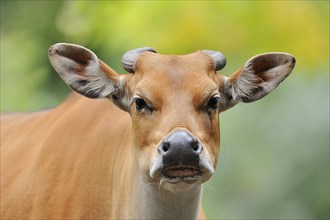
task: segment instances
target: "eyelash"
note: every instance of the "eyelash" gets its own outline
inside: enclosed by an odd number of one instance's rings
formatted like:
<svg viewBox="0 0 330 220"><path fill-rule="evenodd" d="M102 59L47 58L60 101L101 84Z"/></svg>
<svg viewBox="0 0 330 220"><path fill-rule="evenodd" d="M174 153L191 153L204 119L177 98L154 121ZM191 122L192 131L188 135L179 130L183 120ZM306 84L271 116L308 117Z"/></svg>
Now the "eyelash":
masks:
<svg viewBox="0 0 330 220"><path fill-rule="evenodd" d="M154 111L153 110L153 108L148 105L142 98L134 98L135 106L136 106L136 110L138 113L143 111L144 110L150 112Z"/></svg>
<svg viewBox="0 0 330 220"><path fill-rule="evenodd" d="M210 98L208 102L206 108L207 106L207 110L217 110L219 106L220 98L221 97L214 97Z"/></svg>
<svg viewBox="0 0 330 220"><path fill-rule="evenodd" d="M139 113L143 111L152 112L154 109L147 104L142 98L134 98L135 105L136 111L137 112ZM218 97L214 97L210 98L206 106L206 109L209 111L213 111L217 110L219 106L220 98Z"/></svg>

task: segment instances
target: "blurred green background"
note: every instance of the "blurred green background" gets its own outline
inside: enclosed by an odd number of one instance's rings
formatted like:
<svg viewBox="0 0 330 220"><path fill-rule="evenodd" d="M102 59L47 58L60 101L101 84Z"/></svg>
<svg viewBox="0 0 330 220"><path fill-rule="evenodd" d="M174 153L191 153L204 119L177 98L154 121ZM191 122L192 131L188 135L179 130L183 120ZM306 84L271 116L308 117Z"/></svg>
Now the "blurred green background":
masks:
<svg viewBox="0 0 330 220"><path fill-rule="evenodd" d="M245 63L250 57L259 53L274 51L281 51L293 54L297 60L297 65L291 76L276 90L264 99L252 104L241 104L221 114L221 144L220 161L215 175L204 187L203 202L208 219L329 219L329 1L76 1L1 1L1 112L30 111L55 106L62 102L70 91L50 66L47 56L47 50L53 43L66 42L80 44L93 50L106 62L117 71L121 73L120 60L123 53L130 49L150 45L163 54L185 54L201 49L209 49L221 51L227 56L227 66L222 74L228 75Z"/></svg>

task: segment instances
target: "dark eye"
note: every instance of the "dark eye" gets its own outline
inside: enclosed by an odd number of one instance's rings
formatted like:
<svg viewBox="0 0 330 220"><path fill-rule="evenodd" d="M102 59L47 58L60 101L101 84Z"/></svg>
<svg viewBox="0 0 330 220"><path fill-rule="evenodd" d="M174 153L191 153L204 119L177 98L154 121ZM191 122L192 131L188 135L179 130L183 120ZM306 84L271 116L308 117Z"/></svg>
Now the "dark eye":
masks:
<svg viewBox="0 0 330 220"><path fill-rule="evenodd" d="M216 110L218 109L218 105L220 98L218 97L213 97L208 101L207 106L207 108L210 110Z"/></svg>
<svg viewBox="0 0 330 220"><path fill-rule="evenodd" d="M136 110L137 112L141 112L143 110L152 111L152 108L148 106L144 100L140 98L135 98Z"/></svg>

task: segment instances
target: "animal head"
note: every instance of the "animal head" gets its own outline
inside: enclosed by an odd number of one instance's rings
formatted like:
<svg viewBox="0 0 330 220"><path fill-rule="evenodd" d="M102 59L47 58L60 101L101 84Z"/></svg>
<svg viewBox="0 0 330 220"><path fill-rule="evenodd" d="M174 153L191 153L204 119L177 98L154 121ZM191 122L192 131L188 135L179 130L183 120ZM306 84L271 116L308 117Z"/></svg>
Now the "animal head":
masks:
<svg viewBox="0 0 330 220"><path fill-rule="evenodd" d="M224 55L219 52L207 50L200 51L186 55L161 55L151 48L141 48L127 52L122 59L122 65L128 73L124 74L118 74L97 57L95 53L81 46L70 44L59 43L52 46L49 50L49 58L54 68L68 85L77 92L89 98L106 98L131 115L132 125L132 154L141 176L147 183L158 185L163 189L175 192L187 190L195 185L207 181L213 174L217 163L220 142L219 113L228 109L241 102L252 102L265 96L278 86L291 72L294 67L295 61L294 57L286 53L266 53L255 56L250 59L238 70L228 77L222 75L218 72L225 66L226 62Z"/></svg>

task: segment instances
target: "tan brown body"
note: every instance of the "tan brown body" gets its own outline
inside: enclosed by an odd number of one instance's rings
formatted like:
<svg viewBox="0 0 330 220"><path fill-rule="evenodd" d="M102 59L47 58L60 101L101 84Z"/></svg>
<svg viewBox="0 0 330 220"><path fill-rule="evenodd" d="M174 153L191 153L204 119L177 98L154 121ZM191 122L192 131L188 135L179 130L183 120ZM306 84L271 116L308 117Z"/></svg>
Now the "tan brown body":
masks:
<svg viewBox="0 0 330 220"><path fill-rule="evenodd" d="M81 219L85 218L102 219L110 217L126 210L116 210L114 205L124 204L132 199L125 194L130 194L130 181L128 177L132 175L132 156L130 152L130 118L128 114L120 110L110 102L105 100L91 100L75 94L60 106L50 111L20 115L12 116L2 116L1 121L1 168L1 193L2 213L3 217L41 219ZM126 186L124 190L117 191L113 189L115 185Z"/></svg>
<svg viewBox="0 0 330 220"><path fill-rule="evenodd" d="M241 88L245 82L239 82L240 77L244 72L244 68L229 78L216 74L212 67L212 61L200 52L185 56L166 56L144 52L135 64L135 72L120 76L102 62L97 60L89 50L75 45L60 44L50 49L50 58L55 69L61 74L73 71L80 79L61 75L70 86L80 93L90 97L90 86L101 88L97 90L100 98L105 97L111 99L115 104L106 99L89 99L75 93L59 106L51 110L22 114L1 115L1 219L145 219L160 218L169 219L204 218L203 211L199 211L202 184L210 178L216 166L220 139L218 113L242 101L253 101L265 96L254 91L242 98L247 88ZM293 59L287 54L276 54L271 60L274 64L265 63L262 67L262 71L275 67L281 70L281 77L272 85L261 85L258 80L252 81L268 93L276 87L293 69ZM187 137L192 139L191 158L198 158L199 163L184 160L178 165L167 165L167 156L172 163L174 158L169 156L168 143L177 148L175 138L186 141ZM86 91L86 81L92 82L94 75L89 73L96 69L101 72L103 78L112 85L91 84ZM259 77L264 84L269 78L277 78L276 71ZM212 97L220 95L219 102L215 103ZM146 100L146 104L138 100L134 96ZM92 64L97 66L92 70L88 69ZM238 87L227 92L228 87ZM68 64L72 59L75 64Z"/></svg>

